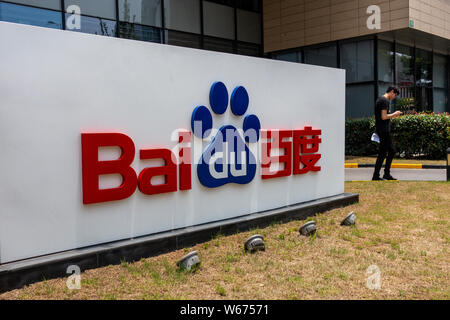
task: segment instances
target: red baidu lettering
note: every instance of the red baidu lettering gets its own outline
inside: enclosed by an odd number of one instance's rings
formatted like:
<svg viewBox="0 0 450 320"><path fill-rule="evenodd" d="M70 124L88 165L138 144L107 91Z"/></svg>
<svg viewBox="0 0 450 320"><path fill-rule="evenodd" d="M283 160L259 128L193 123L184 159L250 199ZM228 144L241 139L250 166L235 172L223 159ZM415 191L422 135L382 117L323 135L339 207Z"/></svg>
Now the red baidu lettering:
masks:
<svg viewBox="0 0 450 320"><path fill-rule="evenodd" d="M186 130L179 130L179 144L184 143L189 143L189 146L180 148L179 155L180 162L179 165L179 190L189 190L192 188L191 175L191 150L190 146L191 138L191 132Z"/></svg>
<svg viewBox="0 0 450 320"><path fill-rule="evenodd" d="M171 150L165 149L142 149L140 152L140 160L159 159L163 159L165 163L165 166L153 167L149 167L142 170L139 176L138 181L139 190L144 194L149 195L172 192L177 191L177 168L175 156ZM150 180L156 176L164 176L165 180L164 184L153 185Z"/></svg>
<svg viewBox="0 0 450 320"><path fill-rule="evenodd" d="M133 168L130 166L134 159L135 153L135 147L133 141L127 135L120 133L81 133L82 159L82 169L83 203L88 204L118 200L127 198L135 192L137 184L137 175ZM118 188L99 189L99 176L106 174L120 174L123 179L122 183ZM120 158L116 160L100 161L98 157L100 147L119 147L122 151Z"/></svg>
<svg viewBox="0 0 450 320"><path fill-rule="evenodd" d="M283 139L292 137L292 131L288 130L261 130L261 138L270 140L266 142L262 142L262 179L268 179L280 177L290 176L292 171L292 141L283 141ZM276 156L271 156L271 149L283 149L285 154ZM270 167L274 164L278 165L278 171L271 171ZM283 169L279 168L281 165L285 165Z"/></svg>
<svg viewBox="0 0 450 320"><path fill-rule="evenodd" d="M318 154L319 149L319 145L322 141L320 137L322 131L318 129L314 130L310 127L306 126L303 130L294 130L293 133L293 174L296 175L300 174L304 174L311 171L316 172L321 170L321 167L316 165L320 158L321 158L321 154Z"/></svg>

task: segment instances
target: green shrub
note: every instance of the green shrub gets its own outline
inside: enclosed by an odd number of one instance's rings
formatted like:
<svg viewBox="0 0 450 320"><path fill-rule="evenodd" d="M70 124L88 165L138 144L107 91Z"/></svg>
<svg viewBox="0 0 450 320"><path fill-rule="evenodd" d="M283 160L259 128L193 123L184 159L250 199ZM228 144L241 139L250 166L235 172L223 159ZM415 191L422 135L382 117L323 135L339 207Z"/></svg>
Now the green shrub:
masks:
<svg viewBox="0 0 450 320"><path fill-rule="evenodd" d="M391 120L391 133L398 153L406 158L443 159L446 157L446 150L450 145L450 113L418 113L403 116ZM378 144L370 141L371 136L375 131L375 117L350 120L346 120L346 155L359 156L365 156L376 155L378 150Z"/></svg>

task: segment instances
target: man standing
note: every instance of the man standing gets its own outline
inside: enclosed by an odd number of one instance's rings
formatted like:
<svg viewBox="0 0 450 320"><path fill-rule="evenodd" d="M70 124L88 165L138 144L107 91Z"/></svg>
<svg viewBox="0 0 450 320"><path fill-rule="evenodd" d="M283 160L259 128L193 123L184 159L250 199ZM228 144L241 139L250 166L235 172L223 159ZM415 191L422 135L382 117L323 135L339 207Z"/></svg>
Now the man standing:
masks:
<svg viewBox="0 0 450 320"><path fill-rule="evenodd" d="M376 132L380 139L379 151L372 180L397 180L391 176L390 169L392 161L396 152L395 146L394 146L390 132L390 119L401 116L403 112L397 111L391 114L388 114L390 103L393 100L399 95L399 90L394 87L389 87L384 95L378 98L375 105ZM383 178L380 178L380 170L386 157L386 162Z"/></svg>

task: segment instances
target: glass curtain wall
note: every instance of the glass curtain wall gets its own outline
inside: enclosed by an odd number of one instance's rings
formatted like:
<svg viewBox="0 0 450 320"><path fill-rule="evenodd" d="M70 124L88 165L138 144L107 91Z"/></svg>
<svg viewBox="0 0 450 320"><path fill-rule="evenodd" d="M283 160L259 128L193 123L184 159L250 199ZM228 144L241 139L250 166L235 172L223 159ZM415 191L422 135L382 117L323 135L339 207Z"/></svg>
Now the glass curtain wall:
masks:
<svg viewBox="0 0 450 320"><path fill-rule="evenodd" d="M372 116L374 104L377 97L383 95L388 87L394 85L400 89L400 97L393 101L391 111L400 110L406 112L419 111L449 112L449 83L450 79L449 70L449 56L444 55L394 42L385 41L373 38L341 41L315 46L292 49L271 54L272 59L332 67L338 67L346 70L346 116L352 118Z"/></svg>
<svg viewBox="0 0 450 320"><path fill-rule="evenodd" d="M347 117L356 118L372 116L374 111L375 91L375 81L374 68L375 64L374 49L374 40L362 40L357 41L341 43L339 47L340 53L340 68L346 70L346 113Z"/></svg>
<svg viewBox="0 0 450 320"><path fill-rule="evenodd" d="M414 49L408 46L396 43L395 48L395 74L396 84L400 91L400 96L397 100L396 105L397 109L406 112L408 112L414 109L416 104L415 99L415 76L414 72L415 68L414 53Z"/></svg>
<svg viewBox="0 0 450 320"><path fill-rule="evenodd" d="M0 21L12 22L31 25L35 26L52 28L57 29L62 29L63 27L62 14L58 11L54 10L61 10L60 3L53 1L44 1L43 8L37 8L4 2L0 2ZM38 1L29 1L36 5ZM20 3L27 2L25 1L14 1ZM50 9L43 9L48 8Z"/></svg>
<svg viewBox="0 0 450 320"><path fill-rule="evenodd" d="M432 69L433 65L432 52L420 49L416 49L415 65L416 73L416 89L415 106L416 110L421 111L432 111L433 109L432 103L433 81Z"/></svg>
<svg viewBox="0 0 450 320"><path fill-rule="evenodd" d="M254 56L262 56L262 26L261 22L262 0L106 0L21 0L11 1L0 1L0 21L6 21L94 34L154 42ZM75 16L81 21L80 28L72 28ZM79 7L80 13L71 9Z"/></svg>
<svg viewBox="0 0 450 320"><path fill-rule="evenodd" d="M434 54L433 61L433 112L443 112L450 111L447 107L448 103L448 72L447 57L443 55L438 54Z"/></svg>

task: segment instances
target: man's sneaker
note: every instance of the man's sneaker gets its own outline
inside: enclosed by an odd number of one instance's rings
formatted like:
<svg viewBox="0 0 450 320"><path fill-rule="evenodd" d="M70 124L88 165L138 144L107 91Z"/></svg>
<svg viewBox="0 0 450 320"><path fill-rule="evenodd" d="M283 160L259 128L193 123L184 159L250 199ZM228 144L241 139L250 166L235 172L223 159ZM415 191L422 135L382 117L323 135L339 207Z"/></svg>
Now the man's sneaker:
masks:
<svg viewBox="0 0 450 320"><path fill-rule="evenodd" d="M390 175L386 175L386 173L383 177L383 179L388 180L395 181L398 179L396 179L389 174Z"/></svg>
<svg viewBox="0 0 450 320"><path fill-rule="evenodd" d="M374 176L372 179L372 181L382 181L385 179L378 177L380 176Z"/></svg>

